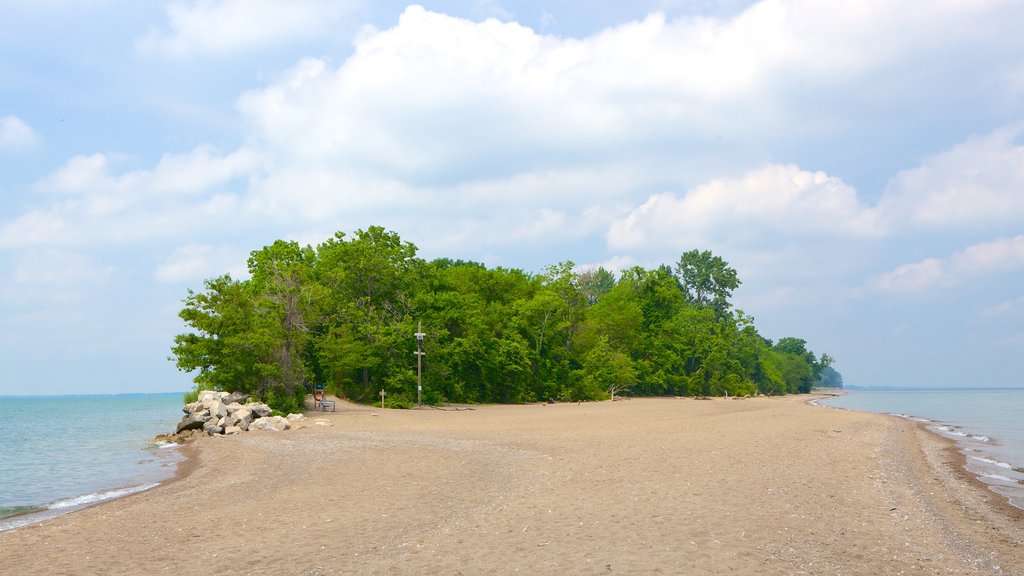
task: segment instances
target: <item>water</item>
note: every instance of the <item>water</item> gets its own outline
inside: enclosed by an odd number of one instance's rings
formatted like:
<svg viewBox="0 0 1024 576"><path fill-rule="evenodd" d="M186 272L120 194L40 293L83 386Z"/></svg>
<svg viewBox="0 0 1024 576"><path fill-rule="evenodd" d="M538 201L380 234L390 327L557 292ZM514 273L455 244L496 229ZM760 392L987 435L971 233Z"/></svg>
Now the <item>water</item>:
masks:
<svg viewBox="0 0 1024 576"><path fill-rule="evenodd" d="M155 435L174 431L175 424L181 417L182 394L175 393L102 396L38 397L0 397L0 531L80 508L90 504L147 489L172 476L181 457L177 450L148 445Z"/></svg>
<svg viewBox="0 0 1024 576"><path fill-rule="evenodd" d="M972 390L947 390L854 391L845 396L822 401L823 405L862 411L889 413L925 423L930 430L955 440L966 459L967 468L994 491L1005 496L1015 507L1024 508L1024 389Z"/></svg>

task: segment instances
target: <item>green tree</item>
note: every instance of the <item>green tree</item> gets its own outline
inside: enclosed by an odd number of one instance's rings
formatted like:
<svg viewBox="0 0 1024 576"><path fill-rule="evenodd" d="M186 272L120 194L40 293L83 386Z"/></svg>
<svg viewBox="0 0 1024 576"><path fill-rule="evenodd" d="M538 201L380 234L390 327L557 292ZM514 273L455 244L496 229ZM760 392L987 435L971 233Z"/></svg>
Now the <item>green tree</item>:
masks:
<svg viewBox="0 0 1024 576"><path fill-rule="evenodd" d="M708 251L691 250L682 255L675 266L675 272L690 302L698 306L710 306L720 313L725 311L732 305L728 302L733 292L741 283L735 269L731 268L726 261Z"/></svg>

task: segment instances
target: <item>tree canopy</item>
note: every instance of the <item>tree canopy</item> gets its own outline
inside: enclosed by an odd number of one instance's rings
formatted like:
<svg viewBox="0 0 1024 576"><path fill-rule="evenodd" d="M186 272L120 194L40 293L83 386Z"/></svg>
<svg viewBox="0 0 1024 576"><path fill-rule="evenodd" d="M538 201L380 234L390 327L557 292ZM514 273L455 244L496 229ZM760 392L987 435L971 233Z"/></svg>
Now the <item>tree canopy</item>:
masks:
<svg viewBox="0 0 1024 576"><path fill-rule="evenodd" d="M821 379L835 380L829 356L815 357L800 338L782 338L775 344L758 333L750 316L733 308L728 299L741 282L723 258L695 250L685 253L675 267L631 268L616 276L605 269L577 270L572 261L552 265L539 274L449 259L421 260L414 245L377 226L347 236L341 232L315 248L281 240L250 254L249 279L237 280L225 275L205 281L202 292L187 292L180 315L190 330L176 337L171 352L179 369L195 373L196 388L240 391L258 396L283 412L300 409L310 386L323 383L329 392L361 402L372 401L383 387L393 405L407 405L416 395L416 322L422 322L424 332L423 397L426 402L518 403L552 399L595 400L617 395L767 395L806 392Z"/></svg>

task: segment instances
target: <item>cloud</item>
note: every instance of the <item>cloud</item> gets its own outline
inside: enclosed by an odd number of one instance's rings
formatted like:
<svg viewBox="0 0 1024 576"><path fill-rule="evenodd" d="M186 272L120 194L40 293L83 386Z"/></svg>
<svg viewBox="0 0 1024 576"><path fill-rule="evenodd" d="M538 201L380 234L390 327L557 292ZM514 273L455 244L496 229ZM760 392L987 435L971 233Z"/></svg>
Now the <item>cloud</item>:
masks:
<svg viewBox="0 0 1024 576"><path fill-rule="evenodd" d="M178 225L187 231L220 226L216 215L253 226L270 221L284 230L354 228L378 222L440 246L519 246L522 242L576 239L605 230L611 250L688 247L714 242L752 248L771 238L789 242L880 238L901 227L920 205L909 184L893 184L885 206L868 207L842 176L787 162L790 153L825 131L839 131L833 117L854 99L847 86L877 81L988 37L958 28L936 44L933 33L956 23L983 23L988 31L1006 29L1002 3L946 3L925 14L911 4L868 2L851 5L782 0L759 2L732 18L646 16L579 39L545 35L514 22L464 20L410 5L390 29L366 28L355 40L353 54L337 65L328 58L306 58L272 82L237 98L245 145L230 154L208 147L165 156L151 169L123 169L131 160L107 154L77 156L36 186L51 202L0 226L0 246L42 242L53 233L78 240L155 238ZM223 53L313 33L349 8L309 1L281 5L222 0L197 0L168 6L169 31L149 37L148 48L171 54ZM987 54L1018 53L1016 35L998 36ZM827 107L807 107L797 93L829 103ZM1014 159L1011 136L998 144ZM946 165L938 158L927 169ZM978 150L969 159L988 158Z"/></svg>
<svg viewBox="0 0 1024 576"><path fill-rule="evenodd" d="M358 6L358 0L293 0L286 2L271 0L193 0L172 2L166 6L169 31L154 31L138 42L138 49L144 53L157 53L174 57L187 57L210 54L219 56L328 34Z"/></svg>
<svg viewBox="0 0 1024 576"><path fill-rule="evenodd" d="M187 244L176 249L156 268L154 275L157 280L164 283L189 283L224 274L229 273L235 278L241 278L247 275L246 263L247 251L231 246L215 246L200 244Z"/></svg>
<svg viewBox="0 0 1024 576"><path fill-rule="evenodd" d="M775 239L842 238L877 238L883 233L874 211L863 205L852 187L822 172L810 172L793 165L769 165L736 178L715 179L680 196L670 193L655 194L624 218L614 223L609 229L608 242L613 249L645 248L669 245L675 249L714 243L727 243L740 246L761 243L767 236Z"/></svg>
<svg viewBox="0 0 1024 576"><path fill-rule="evenodd" d="M900 172L889 184L878 208L889 221L918 229L938 229L956 227L965 227L989 229L994 225L1018 224L1024 216L1024 147L1016 143L1024 132L1024 126L1015 126L997 130L985 136L975 136L949 150L928 158L918 167Z"/></svg>
<svg viewBox="0 0 1024 576"><path fill-rule="evenodd" d="M175 235L202 227L229 227L238 224L240 206L231 184L259 176L257 156L245 149L229 154L220 154L210 147L203 146L185 154L167 154L150 170L117 170L127 159L113 155L97 154L73 157L64 166L36 183L36 189L48 202L43 206L27 211L11 221L0 223L0 248L134 242Z"/></svg>
<svg viewBox="0 0 1024 576"><path fill-rule="evenodd" d="M986 316L998 318L1019 318L1024 317L1024 297L1004 301L984 309L982 313Z"/></svg>
<svg viewBox="0 0 1024 576"><path fill-rule="evenodd" d="M889 272L875 276L868 283L870 287L878 291L896 293L913 293L938 288L950 288L961 284L969 280L994 274L1016 271L1024 268L1024 235L1019 235L976 244L958 251L943 259L929 258L919 262L902 265Z"/></svg>
<svg viewBox="0 0 1024 576"><path fill-rule="evenodd" d="M89 291L106 283L115 272L114 266L98 264L90 255L73 250L54 248L33 248L14 254L10 262L8 273L0 282L0 302L10 302L29 314L40 312L48 305L75 305L86 299Z"/></svg>
<svg viewBox="0 0 1024 576"><path fill-rule="evenodd" d="M0 151L14 151L32 148L37 145L38 139L34 131L31 126L21 119L15 116L0 117Z"/></svg>

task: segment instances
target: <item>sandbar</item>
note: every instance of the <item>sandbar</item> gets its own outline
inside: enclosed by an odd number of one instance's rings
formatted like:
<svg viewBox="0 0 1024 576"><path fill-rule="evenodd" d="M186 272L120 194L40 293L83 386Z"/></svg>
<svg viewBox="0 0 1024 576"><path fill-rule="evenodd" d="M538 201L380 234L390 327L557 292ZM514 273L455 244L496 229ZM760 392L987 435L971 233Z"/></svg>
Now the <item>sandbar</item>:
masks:
<svg viewBox="0 0 1024 576"><path fill-rule="evenodd" d="M0 534L0 573L21 575L88 574L332 575L337 574L1024 574L1024 525L1021 513L970 477L953 445L904 419L807 405L808 396L703 400L666 398L597 403L474 407L470 410L388 410L339 402L337 413L310 413L303 429L201 439L188 447L178 478L151 490Z"/></svg>

